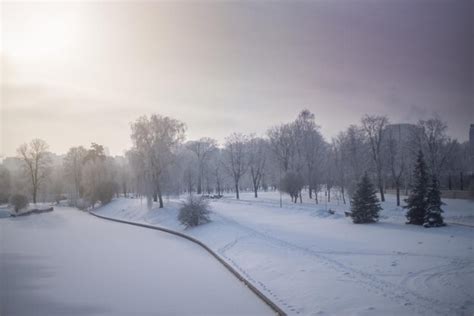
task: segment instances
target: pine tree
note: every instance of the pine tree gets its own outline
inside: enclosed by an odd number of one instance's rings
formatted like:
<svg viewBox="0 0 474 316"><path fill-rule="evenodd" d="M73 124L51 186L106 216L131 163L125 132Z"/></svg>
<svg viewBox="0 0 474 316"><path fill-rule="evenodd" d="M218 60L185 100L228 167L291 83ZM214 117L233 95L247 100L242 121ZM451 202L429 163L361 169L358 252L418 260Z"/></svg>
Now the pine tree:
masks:
<svg viewBox="0 0 474 316"><path fill-rule="evenodd" d="M405 201L407 204L404 208L408 209L406 216L408 221L407 224L423 225L425 219L425 215L428 204L427 201L428 177L426 169L426 165L424 159L422 151L420 149L417 159L413 175L414 183L413 189L408 197Z"/></svg>
<svg viewBox="0 0 474 316"><path fill-rule="evenodd" d="M435 175L433 175L432 179L427 196L427 208L426 213L424 219L424 227L434 227L445 226L442 215L443 211L440 207L445 204L441 200L441 194L439 188L439 183Z"/></svg>
<svg viewBox="0 0 474 316"><path fill-rule="evenodd" d="M382 208L376 195L376 190L366 173L358 184L355 192L351 202L351 217L354 223L369 223L376 222L379 217L379 213Z"/></svg>

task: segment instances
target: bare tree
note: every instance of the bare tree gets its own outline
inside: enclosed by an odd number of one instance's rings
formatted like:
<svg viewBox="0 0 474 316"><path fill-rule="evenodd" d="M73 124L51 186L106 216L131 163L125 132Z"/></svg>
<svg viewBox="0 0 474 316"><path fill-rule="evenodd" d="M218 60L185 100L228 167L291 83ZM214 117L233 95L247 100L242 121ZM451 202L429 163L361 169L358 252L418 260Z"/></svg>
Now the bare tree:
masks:
<svg viewBox="0 0 474 316"><path fill-rule="evenodd" d="M446 132L447 128L446 123L437 118L434 118L426 120L420 120L418 124L420 131L417 135L418 146L422 149L425 155L430 172L439 179L442 171L450 157L450 155L455 145L454 141L448 137Z"/></svg>
<svg viewBox="0 0 474 316"><path fill-rule="evenodd" d="M267 133L269 138L271 147L280 165L284 172L286 172L291 169L295 153L295 146L293 134L291 124L281 124L283 125L276 126L269 129Z"/></svg>
<svg viewBox="0 0 474 316"><path fill-rule="evenodd" d="M367 156L368 149L364 139L363 131L358 127L352 124L342 135L342 150L344 159L348 165L347 180L348 192L351 196L355 191L357 185L360 181L362 176L366 170L366 166L368 159L368 154Z"/></svg>
<svg viewBox="0 0 474 316"><path fill-rule="evenodd" d="M239 182L242 176L246 173L248 166L248 159L246 150L248 141L248 137L242 134L237 133L233 133L228 137L226 139L224 151L224 162L227 169L233 178L236 195L236 198L239 199Z"/></svg>
<svg viewBox="0 0 474 316"><path fill-rule="evenodd" d="M217 149L217 143L215 139L207 138L202 138L196 141L191 141L186 144L186 147L195 154L197 159L198 165L197 190L197 195L202 193L202 181L205 164L210 155Z"/></svg>
<svg viewBox="0 0 474 316"><path fill-rule="evenodd" d="M80 146L70 148L65 157L63 163L65 174L69 181L73 184L74 190L74 201L83 196L83 190L81 186L81 179L83 166L85 162L88 151L84 147Z"/></svg>
<svg viewBox="0 0 474 316"><path fill-rule="evenodd" d="M162 188L161 178L166 170L174 161L174 151L179 144L184 140L185 125L181 122L171 118L154 114L149 117L143 116L138 119L132 125L132 133L131 137L134 145L134 149L140 153L139 157L144 159L144 164L147 176L149 180L153 185L153 197L155 201L159 200L160 209L163 207Z"/></svg>
<svg viewBox="0 0 474 316"><path fill-rule="evenodd" d="M373 161L375 165L377 178L377 184L380 194L382 203L385 199L384 192L383 173L383 158L382 154L383 138L383 132L388 122L387 116L372 116L366 115L362 120L362 125L369 142Z"/></svg>
<svg viewBox="0 0 474 316"><path fill-rule="evenodd" d="M344 145L343 147L344 139L343 134L339 134L336 138L333 139L332 144L332 152L334 161L333 161L335 169L334 171L336 179L336 184L339 186L344 205L346 202L345 195L346 177L347 169L344 150Z"/></svg>
<svg viewBox="0 0 474 316"><path fill-rule="evenodd" d="M11 176L10 171L6 168L0 165L0 203L7 203L9 199L11 192L12 187L11 182Z"/></svg>
<svg viewBox="0 0 474 316"><path fill-rule="evenodd" d="M292 125L294 141L296 145L296 166L295 170L297 174L303 173L303 168L306 175L306 179L309 189L309 196L311 199L313 190L317 196L318 184L321 183L321 167L324 162L325 156L325 150L327 145L323 138L323 137L319 130L320 127L315 123L315 115L308 110L302 110Z"/></svg>
<svg viewBox="0 0 474 316"><path fill-rule="evenodd" d="M264 175L265 168L267 156L267 142L263 139L252 136L248 143L248 159L250 174L254 190L254 197L257 198L258 196L258 188L260 187L261 181Z"/></svg>
<svg viewBox="0 0 474 316"><path fill-rule="evenodd" d="M40 139L33 139L30 143L21 145L17 150L20 159L22 160L24 169L30 180L32 198L34 203L36 203L38 190L46 179L50 171L50 165L51 161L48 150L48 146L46 142Z"/></svg>
<svg viewBox="0 0 474 316"><path fill-rule="evenodd" d="M400 125L396 125L392 126L388 125L385 132L387 140L387 150L390 172L396 191L397 206L400 206L400 190L402 178L406 169L406 157L407 155L405 145L406 140L403 140L402 138Z"/></svg>

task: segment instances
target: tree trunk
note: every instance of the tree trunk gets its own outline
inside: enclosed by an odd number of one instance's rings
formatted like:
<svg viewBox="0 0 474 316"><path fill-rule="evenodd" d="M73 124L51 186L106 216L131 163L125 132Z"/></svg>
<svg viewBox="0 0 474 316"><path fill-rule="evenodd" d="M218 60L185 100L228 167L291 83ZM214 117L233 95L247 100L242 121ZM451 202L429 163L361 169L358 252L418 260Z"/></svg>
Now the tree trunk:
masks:
<svg viewBox="0 0 474 316"><path fill-rule="evenodd" d="M236 182L235 185L236 195L236 199L238 200L240 199L239 194L239 189L238 182Z"/></svg>
<svg viewBox="0 0 474 316"><path fill-rule="evenodd" d="M33 188L33 195L32 193L33 197L33 203L36 204L37 194L37 188L35 185Z"/></svg>
<svg viewBox="0 0 474 316"><path fill-rule="evenodd" d="M384 192L383 187L383 185L381 177L379 177L378 182L379 190L381 198L381 201L384 202L385 200Z"/></svg>
<svg viewBox="0 0 474 316"><path fill-rule="evenodd" d="M257 198L258 198L258 194L257 191L258 191L256 186L254 186L254 197Z"/></svg>
<svg viewBox="0 0 474 316"><path fill-rule="evenodd" d="M327 197L328 195L328 203L332 202L331 201L331 190L329 187L327 191L328 193Z"/></svg>
<svg viewBox="0 0 474 316"><path fill-rule="evenodd" d="M341 186L341 192L343 200L343 203L346 204L345 193L344 186Z"/></svg>
<svg viewBox="0 0 474 316"><path fill-rule="evenodd" d="M395 184L396 186L396 192L397 206L400 206L400 185L398 180Z"/></svg>
<svg viewBox="0 0 474 316"><path fill-rule="evenodd" d="M310 184L309 189L309 199L312 199L312 188Z"/></svg>
<svg viewBox="0 0 474 316"><path fill-rule="evenodd" d="M156 189L158 190L158 193L157 193L159 201L159 208L163 208L164 206L162 195L161 189L160 188Z"/></svg>
<svg viewBox="0 0 474 316"><path fill-rule="evenodd" d="M201 171L200 169L198 173L197 193L199 196L202 192L202 176Z"/></svg>

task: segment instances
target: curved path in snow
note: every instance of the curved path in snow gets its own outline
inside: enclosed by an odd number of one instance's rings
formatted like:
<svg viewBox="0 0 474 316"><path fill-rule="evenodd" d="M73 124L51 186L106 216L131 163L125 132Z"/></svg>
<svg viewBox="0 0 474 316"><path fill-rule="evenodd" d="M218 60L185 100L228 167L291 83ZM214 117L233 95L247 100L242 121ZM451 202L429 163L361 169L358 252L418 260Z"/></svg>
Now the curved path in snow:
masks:
<svg viewBox="0 0 474 316"><path fill-rule="evenodd" d="M53 213L24 217L0 219L0 315L127 315L140 314L161 315L273 315L273 311L204 250L190 242L163 232L98 220L87 214L71 208L57 207Z"/></svg>

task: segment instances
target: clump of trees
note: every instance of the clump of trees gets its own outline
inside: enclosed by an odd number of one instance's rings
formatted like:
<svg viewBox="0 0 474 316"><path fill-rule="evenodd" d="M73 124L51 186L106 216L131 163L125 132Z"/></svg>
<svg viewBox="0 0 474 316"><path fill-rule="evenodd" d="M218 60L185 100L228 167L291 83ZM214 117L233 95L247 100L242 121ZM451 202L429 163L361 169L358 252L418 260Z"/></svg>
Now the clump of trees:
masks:
<svg viewBox="0 0 474 316"><path fill-rule="evenodd" d="M194 227L206 223L210 221L209 214L210 214L208 201L204 197L193 195L189 195L185 201L183 202L178 215L178 219L181 223L187 227Z"/></svg>
<svg viewBox="0 0 474 316"><path fill-rule="evenodd" d="M149 208L156 201L160 207L164 206L165 196L185 194L210 195L234 194L238 200L242 191L252 192L256 199L266 190L278 190L288 194L293 202L303 201L303 194L318 204L322 198L328 202L335 199L345 204L353 200L365 173L377 190L380 198L384 202L386 191L394 189L398 206L403 202L402 195L411 193L407 200L407 219L410 224L424 225L427 220L429 188L445 189L468 188L470 179L466 177L470 170L468 143L460 143L448 137L446 124L438 118L421 120L416 124L391 124L386 116L365 115L358 124L352 125L330 140L324 139L316 120L316 114L304 109L291 121L270 127L264 135L233 133L220 145L215 139L207 137L185 142L186 125L177 119L156 114L140 117L131 124L132 147L121 157L110 157L103 146L93 143L89 148L74 146L62 157L48 152L48 145L38 138L18 148L17 167L11 164L0 166L0 203L8 202L12 194L25 194L32 202L60 200L67 197L72 205L84 208L100 203L106 204L117 194L146 197ZM419 178L416 160L419 148L426 160L423 179ZM431 202L433 210L442 208L435 202ZM436 176L436 185L427 181ZM438 215L430 215L431 223Z"/></svg>
<svg viewBox="0 0 474 316"><path fill-rule="evenodd" d="M354 223L372 223L378 221L379 213L382 209L380 205L379 201L376 195L376 191L367 174L364 175L359 183L351 201L351 211L350 215Z"/></svg>

